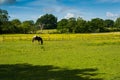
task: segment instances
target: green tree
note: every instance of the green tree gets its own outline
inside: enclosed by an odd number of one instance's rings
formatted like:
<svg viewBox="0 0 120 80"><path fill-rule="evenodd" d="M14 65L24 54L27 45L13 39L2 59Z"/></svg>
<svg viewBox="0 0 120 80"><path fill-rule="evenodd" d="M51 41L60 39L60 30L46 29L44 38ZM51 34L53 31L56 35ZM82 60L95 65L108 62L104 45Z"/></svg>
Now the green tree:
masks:
<svg viewBox="0 0 120 80"><path fill-rule="evenodd" d="M21 28L21 21L18 19L14 19L10 22L15 26L16 30L14 31L17 33L21 33L22 29Z"/></svg>
<svg viewBox="0 0 120 80"><path fill-rule="evenodd" d="M115 23L115 27L119 29L120 27L120 17L116 19Z"/></svg>
<svg viewBox="0 0 120 80"><path fill-rule="evenodd" d="M77 22L76 27L75 33L76 32L77 33L82 33L86 32L87 28L86 25L86 21L79 17L78 16L77 20L76 24Z"/></svg>
<svg viewBox="0 0 120 80"><path fill-rule="evenodd" d="M36 29L35 24L33 20L31 20L29 21L30 27L29 26L30 30L30 33L36 33L37 27Z"/></svg>
<svg viewBox="0 0 120 80"><path fill-rule="evenodd" d="M27 21L25 21L21 24L22 32L23 33L27 34L25 33L31 33L32 29L34 26L34 22L31 20Z"/></svg>
<svg viewBox="0 0 120 80"><path fill-rule="evenodd" d="M22 22L18 19L13 19L11 22L12 24L18 27L20 27L21 23Z"/></svg>
<svg viewBox="0 0 120 80"><path fill-rule="evenodd" d="M2 22L0 20L0 33L2 33Z"/></svg>
<svg viewBox="0 0 120 80"><path fill-rule="evenodd" d="M54 15L50 14L46 14L37 19L36 24L37 25L45 24L44 25L44 29L56 29L57 27L57 19Z"/></svg>
<svg viewBox="0 0 120 80"><path fill-rule="evenodd" d="M9 17L8 14L9 13L5 10L0 9L0 22L8 21Z"/></svg>
<svg viewBox="0 0 120 80"><path fill-rule="evenodd" d="M70 18L69 17L67 26L68 28L70 33L75 33L76 27L76 18Z"/></svg>
<svg viewBox="0 0 120 80"><path fill-rule="evenodd" d="M95 18L91 20L89 24L89 28L90 26L89 30L92 32L104 32L105 30L104 24L104 20L99 18Z"/></svg>
<svg viewBox="0 0 120 80"><path fill-rule="evenodd" d="M68 20L67 19L63 19L59 21L57 25L57 30L61 33L66 33L70 30L67 28Z"/></svg>
<svg viewBox="0 0 120 80"><path fill-rule="evenodd" d="M9 21L5 22L4 21L2 27L1 25L2 29L2 33L1 31L0 33L4 34L11 33L15 33L16 29L16 27Z"/></svg>
<svg viewBox="0 0 120 80"><path fill-rule="evenodd" d="M105 27L109 28L114 27L114 21L109 19L107 19L103 22L105 22Z"/></svg>
<svg viewBox="0 0 120 80"><path fill-rule="evenodd" d="M115 20L114 25L114 27L112 31L120 31L120 17L119 17Z"/></svg>
<svg viewBox="0 0 120 80"><path fill-rule="evenodd" d="M0 9L0 33L3 34L11 33L15 33L16 28L9 20L8 22L9 18L7 10L4 10Z"/></svg>
<svg viewBox="0 0 120 80"><path fill-rule="evenodd" d="M9 29L6 28L6 27L10 28L8 27L12 25L7 25L9 24L8 19L9 19L8 12L5 10L0 9L0 34L10 32Z"/></svg>

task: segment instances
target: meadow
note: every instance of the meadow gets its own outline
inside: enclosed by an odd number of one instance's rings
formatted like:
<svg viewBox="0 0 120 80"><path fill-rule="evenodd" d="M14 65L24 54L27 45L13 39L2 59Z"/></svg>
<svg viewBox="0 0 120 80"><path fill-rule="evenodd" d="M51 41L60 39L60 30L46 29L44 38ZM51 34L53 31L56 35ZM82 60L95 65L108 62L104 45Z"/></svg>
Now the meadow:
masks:
<svg viewBox="0 0 120 80"><path fill-rule="evenodd" d="M32 36L36 35L34 34L18 34L0 35L0 80L120 80L120 33L95 33L91 34L36 34L42 37L43 37L44 43L43 45L39 45L37 41L33 43L31 42Z"/></svg>

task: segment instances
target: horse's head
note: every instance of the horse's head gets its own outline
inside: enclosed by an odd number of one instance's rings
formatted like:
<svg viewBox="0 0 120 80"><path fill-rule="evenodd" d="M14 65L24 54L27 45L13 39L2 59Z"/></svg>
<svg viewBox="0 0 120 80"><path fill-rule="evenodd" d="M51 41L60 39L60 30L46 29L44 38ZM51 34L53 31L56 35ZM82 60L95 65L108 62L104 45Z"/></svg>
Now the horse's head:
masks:
<svg viewBox="0 0 120 80"><path fill-rule="evenodd" d="M35 36L37 35L33 36L32 41L33 43L34 41L35 40L37 36Z"/></svg>

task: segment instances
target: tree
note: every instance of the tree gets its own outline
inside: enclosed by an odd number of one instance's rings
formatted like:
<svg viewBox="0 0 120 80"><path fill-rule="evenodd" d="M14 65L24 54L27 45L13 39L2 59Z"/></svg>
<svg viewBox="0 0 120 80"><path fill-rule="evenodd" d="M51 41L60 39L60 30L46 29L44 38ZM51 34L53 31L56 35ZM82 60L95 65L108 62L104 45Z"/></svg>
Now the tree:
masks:
<svg viewBox="0 0 120 80"><path fill-rule="evenodd" d="M21 33L21 29L22 31L21 26L21 21L18 19L14 19L11 21L12 25L14 25L16 29L15 32L17 33Z"/></svg>
<svg viewBox="0 0 120 80"><path fill-rule="evenodd" d="M75 33L76 27L76 18L70 18L69 17L67 26L69 30L69 32L74 33Z"/></svg>
<svg viewBox="0 0 120 80"><path fill-rule="evenodd" d="M7 24L9 24L8 19L9 19L8 12L5 10L0 9L0 32L1 34L5 32L6 33L7 31L8 33L7 28L3 28L6 27L10 28L8 27L9 26L10 26L12 25L8 25ZM4 25L7 25L7 26L6 26Z"/></svg>
<svg viewBox="0 0 120 80"><path fill-rule="evenodd" d="M37 28L41 30L41 34L43 30L43 29L45 25L46 24L39 23L37 27L39 27Z"/></svg>
<svg viewBox="0 0 120 80"><path fill-rule="evenodd" d="M5 22L4 21L2 27L1 25L2 28L0 33L3 34L11 33L15 33L16 29L16 27L9 21Z"/></svg>
<svg viewBox="0 0 120 80"><path fill-rule="evenodd" d="M31 20L27 21L25 21L21 24L22 32L23 33L27 34L25 33L31 33L31 30L33 34L33 31L32 31L34 27L34 22Z"/></svg>
<svg viewBox="0 0 120 80"><path fill-rule="evenodd" d="M118 18L117 18L115 22L115 26L116 28L120 28L120 17Z"/></svg>
<svg viewBox="0 0 120 80"><path fill-rule="evenodd" d="M79 17L78 16L77 20L76 24L77 22L76 27L76 28L75 32L78 33L83 33L87 31L86 22L86 21Z"/></svg>
<svg viewBox="0 0 120 80"><path fill-rule="evenodd" d="M36 24L37 25L44 24L44 29L53 29L57 28L57 19L54 15L50 14L46 14L37 19Z"/></svg>
<svg viewBox="0 0 120 80"><path fill-rule="evenodd" d="M36 29L37 30L35 26L35 24L33 20L31 20L29 21L30 27L30 33L36 33Z"/></svg>
<svg viewBox="0 0 120 80"><path fill-rule="evenodd" d="M0 33L2 33L2 22L0 20Z"/></svg>
<svg viewBox="0 0 120 80"><path fill-rule="evenodd" d="M12 24L18 27L20 27L21 23L22 22L18 19L13 19L11 22Z"/></svg>
<svg viewBox="0 0 120 80"><path fill-rule="evenodd" d="M0 9L0 22L8 21L9 17L8 14L9 13L5 10Z"/></svg>
<svg viewBox="0 0 120 80"><path fill-rule="evenodd" d="M92 32L104 32L105 29L104 24L104 20L99 18L95 18L93 19L89 22L89 23L90 28L88 29Z"/></svg>
<svg viewBox="0 0 120 80"><path fill-rule="evenodd" d="M57 30L61 33L66 33L70 30L67 28L68 20L66 19L62 19L62 20L58 22L57 26Z"/></svg>
<svg viewBox="0 0 120 80"><path fill-rule="evenodd" d="M103 22L105 22L105 27L108 28L112 28L114 25L114 21L109 19L107 19Z"/></svg>
<svg viewBox="0 0 120 80"><path fill-rule="evenodd" d="M9 16L7 10L4 10L0 9L0 32L1 34L5 33L3 34L10 33L16 33L17 31L16 32L17 28L10 20L9 22Z"/></svg>

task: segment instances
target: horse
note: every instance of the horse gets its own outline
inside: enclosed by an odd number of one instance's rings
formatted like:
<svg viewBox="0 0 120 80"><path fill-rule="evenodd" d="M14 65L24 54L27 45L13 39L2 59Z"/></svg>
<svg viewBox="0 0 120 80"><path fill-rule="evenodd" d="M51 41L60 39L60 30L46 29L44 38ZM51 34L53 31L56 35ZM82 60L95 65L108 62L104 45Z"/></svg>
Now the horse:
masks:
<svg viewBox="0 0 120 80"><path fill-rule="evenodd" d="M41 37L37 36L33 36L32 41L33 42L36 40L38 40L39 43L41 40L41 45L43 45L43 39Z"/></svg>

